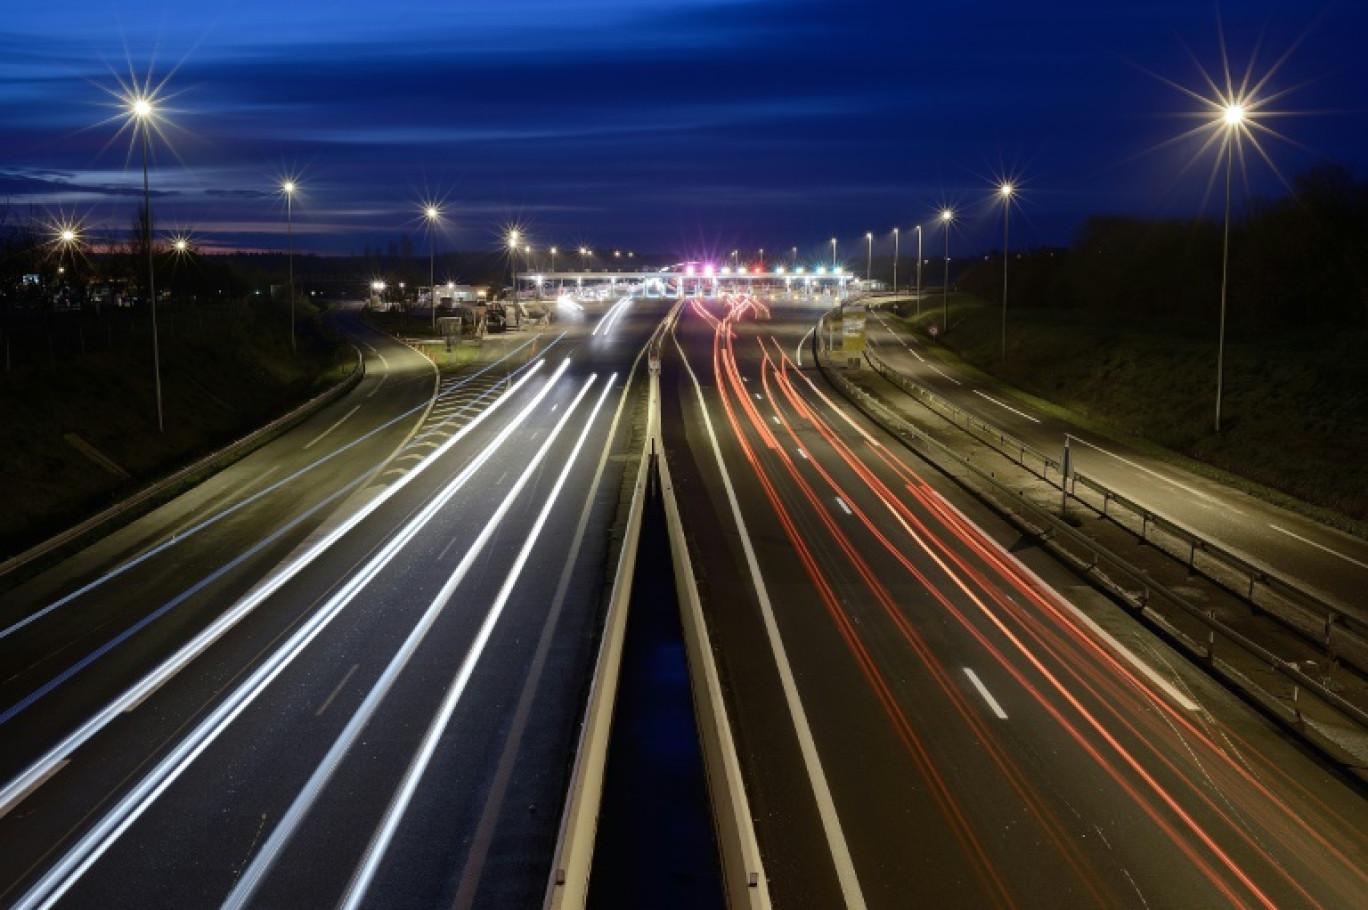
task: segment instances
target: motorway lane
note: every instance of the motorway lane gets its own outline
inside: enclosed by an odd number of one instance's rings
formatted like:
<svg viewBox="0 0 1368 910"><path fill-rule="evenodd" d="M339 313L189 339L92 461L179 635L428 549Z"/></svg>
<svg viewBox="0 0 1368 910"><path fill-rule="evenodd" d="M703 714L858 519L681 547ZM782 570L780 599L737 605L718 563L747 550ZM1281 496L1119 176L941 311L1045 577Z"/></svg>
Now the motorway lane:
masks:
<svg viewBox="0 0 1368 910"><path fill-rule="evenodd" d="M781 662L756 659L766 650L751 603L743 608L737 591L746 586L741 555L724 561L707 545L699 548L713 590L706 607L716 631L771 888L779 906L917 905L1343 906L1364 889L1363 801L1294 752L1269 762L1226 723L1152 682L1092 631L1062 599L966 522L918 477L912 465L849 422L782 357L789 344L758 344L778 321L709 324L725 312L717 305L707 315L696 310L678 331L717 428L774 613L780 648L790 662L801 702L795 712L772 681ZM739 541L726 504L714 495L711 510L685 498L695 540ZM697 424L666 444L682 488L711 457ZM790 754L770 746L798 738L777 731L776 714L810 726L817 750L803 781ZM842 850L849 852L853 874L838 878ZM823 789L830 791L834 814L820 817ZM685 379L674 386L676 396L693 393ZM726 531L702 527L710 514Z"/></svg>
<svg viewBox="0 0 1368 910"><path fill-rule="evenodd" d="M431 364L407 348L351 322L355 315L344 309L340 321L365 352L367 375L353 391L311 418L177 498L0 597L0 664L8 669L0 683L0 725L10 746L0 758L0 773L6 780L36 755L208 623L318 527L349 493L390 457L417 427L434 394L435 376Z"/></svg>
<svg viewBox="0 0 1368 910"><path fill-rule="evenodd" d="M922 342L897 328L893 320L871 310L868 337L874 350L893 368L975 416L1058 458L1066 432L1075 438L1070 454L1074 468L1200 535L1220 543L1245 558L1345 608L1362 612L1361 592L1368 579L1368 543L1181 468L1134 451L1120 443L1103 438L1015 400L1007 401L994 391L984 391L922 351Z"/></svg>
<svg viewBox="0 0 1368 910"><path fill-rule="evenodd" d="M605 573L606 530L616 508L622 459L607 457L608 447L621 445L626 421L614 421L628 370L658 312L645 308L637 319L628 314L602 336L589 336L554 351L604 365L596 383L606 389L610 367L617 374L611 400L601 399L593 426L512 598L450 726L452 732L437 738L434 767L419 779L416 807L396 830L405 848L379 868L379 895L420 893L460 902L484 894L541 894L597 624L598 588ZM204 759L193 763L74 887L72 906L93 894L128 893L193 907L221 900L290 797L328 737L313 728L337 722L366 690L419 604L439 587L442 567L459 557L462 541L489 524L488 509L570 404L565 378L541 407L431 520L306 652L241 717L208 746ZM193 664L113 723L0 822L6 842L26 846L4 863L5 901L11 900L98 818L83 813L107 808L214 710L291 635L301 630L354 570L429 501L436 489L471 463L529 393L517 385L490 420L457 438L424 471L269 597L249 622L230 630ZM469 643L475 617L490 603L560 467L575 426L570 423L494 537L471 559L458 593L409 660L358 744L334 772L345 797L329 789L260 880L264 902L276 890L328 888L340 893L352 868L336 860L342 830L369 835L354 823L358 815L383 808L432 707ZM384 473L348 507L378 500ZM418 847L441 853L446 861L433 867ZM491 794L511 809L490 816ZM587 363L571 372L578 381L591 369Z"/></svg>

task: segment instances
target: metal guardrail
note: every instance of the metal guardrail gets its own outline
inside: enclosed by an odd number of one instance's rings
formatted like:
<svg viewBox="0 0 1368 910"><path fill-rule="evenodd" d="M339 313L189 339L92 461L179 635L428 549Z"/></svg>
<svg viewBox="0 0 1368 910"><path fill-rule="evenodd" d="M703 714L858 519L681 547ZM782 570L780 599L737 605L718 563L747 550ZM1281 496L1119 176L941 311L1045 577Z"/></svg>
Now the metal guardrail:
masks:
<svg viewBox="0 0 1368 910"><path fill-rule="evenodd" d="M1299 696L1304 693L1361 730L1368 730L1368 713L1309 675L1295 662L1287 661L1228 626L1164 585L1158 584L1137 567L1093 542L1045 507L1032 502L956 452L902 418L875 397L823 363L814 338L814 354L823 373L843 395L893 435L904 441L934 464L952 474L950 467L973 474L975 483L997 495L988 499L1002 512L1038 540L1139 613L1163 617L1154 604L1161 603L1207 630L1207 642L1198 643L1170 626L1171 636L1207 665L1209 669L1259 702L1263 707L1325 751L1350 764L1358 763L1346 757L1346 747L1305 722ZM1291 684L1291 703L1254 681L1216 653L1218 637L1257 659Z"/></svg>
<svg viewBox="0 0 1368 910"><path fill-rule="evenodd" d="M1083 473L1072 469L1064 479L1062 462L965 411L896 371L876 354L866 350L866 359L876 372L954 424L973 433L975 437L1089 509L1185 562L1190 572L1197 573L1285 624L1289 618L1259 598L1270 595L1305 612L1320 628L1321 644L1329 657L1335 658L1333 632L1337 625L1361 635L1368 634L1368 619L1339 607L1156 512ZM1111 507L1118 506L1129 512L1139 529L1127 526ZM1160 532L1180 546L1166 548L1153 532ZM1080 486L1094 495L1101 503L1090 501L1079 493ZM1304 626L1290 623L1299 634L1309 634ZM1244 581L1240 588L1231 583L1230 574ZM1210 561L1209 567L1198 564L1199 555Z"/></svg>
<svg viewBox="0 0 1368 910"><path fill-rule="evenodd" d="M364 359L359 349L353 346L357 362L345 379L281 416L225 447L167 476L82 522L0 563L0 577L47 555L77 543L111 522L122 520L139 508L154 503L175 492L199 475L220 470L337 399L357 385L365 375Z"/></svg>

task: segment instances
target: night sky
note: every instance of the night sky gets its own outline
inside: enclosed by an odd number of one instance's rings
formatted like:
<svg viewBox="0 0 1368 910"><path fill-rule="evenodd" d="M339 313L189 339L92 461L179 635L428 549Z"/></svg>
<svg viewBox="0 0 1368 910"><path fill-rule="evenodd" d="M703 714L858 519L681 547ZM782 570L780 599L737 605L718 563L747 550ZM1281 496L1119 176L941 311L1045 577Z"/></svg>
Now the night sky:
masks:
<svg viewBox="0 0 1368 910"><path fill-rule="evenodd" d="M165 122L151 144L153 205L159 230L190 232L205 248L283 249L286 207L277 182L291 175L302 185L292 213L296 250L355 254L411 234L416 252L427 250L421 203L440 199L444 215L437 249L493 249L516 223L536 247L639 250L696 258L731 252L828 257L833 235L848 263L864 259L866 230L876 233L875 254L891 252L891 228L909 231L947 202L962 210L953 244L965 253L996 246L1002 213L992 185L1005 174L1020 184L1011 245L1064 244L1088 214L1130 213L1181 218L1220 212L1219 147L1202 148L1205 134L1170 143L1215 115L1179 87L1211 95L1203 71L1223 82L1222 35L1237 84L1248 69L1265 82L1252 106L1282 138L1256 130L1269 161L1247 147L1236 201L1282 191L1279 181L1328 160L1367 176L1368 3L1242 2L1052 0L1023 2L600 0L506 0L169 3L164 0L12 0L0 25L0 196L15 210L82 217L91 236L127 231L142 190L140 154L112 93L151 74Z"/></svg>

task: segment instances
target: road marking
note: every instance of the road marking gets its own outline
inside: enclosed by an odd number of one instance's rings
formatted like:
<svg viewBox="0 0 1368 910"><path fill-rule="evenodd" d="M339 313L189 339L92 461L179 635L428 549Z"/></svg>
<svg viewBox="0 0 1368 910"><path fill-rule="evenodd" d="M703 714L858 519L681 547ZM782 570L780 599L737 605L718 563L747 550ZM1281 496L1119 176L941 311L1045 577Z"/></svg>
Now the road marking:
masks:
<svg viewBox="0 0 1368 910"><path fill-rule="evenodd" d="M380 374L380 378L375 387L371 392L366 395L367 399L373 398L376 393L381 389L391 374L386 372Z"/></svg>
<svg viewBox="0 0 1368 910"><path fill-rule="evenodd" d="M838 496L835 499L836 504L844 511L846 515L853 515L852 510L842 498Z"/></svg>
<svg viewBox="0 0 1368 910"><path fill-rule="evenodd" d="M1275 525L1269 524L1270 528L1353 564L1363 568L1368 569L1368 564L1353 558L1300 535Z"/></svg>
<svg viewBox="0 0 1368 910"><path fill-rule="evenodd" d="M1070 438L1118 461L1195 496L1208 501L1214 499L1211 495L1195 488L1188 486L1133 461L1101 447L1080 437L1071 435ZM1235 514L1242 515L1246 514L1222 501L1222 507Z"/></svg>
<svg viewBox="0 0 1368 910"><path fill-rule="evenodd" d="M1081 623L1154 685L1159 688L1184 709L1191 711L1199 711L1199 705L1164 678L1152 667L1100 625L1071 600L1047 582L995 539L985 533L981 539L996 550L1007 560L1015 565L1018 571L1035 583L1040 591L1051 593L1056 603L1063 606ZM973 525L971 521L958 507L943 497L938 497L939 503L955 514L966 524Z"/></svg>
<svg viewBox="0 0 1368 910"><path fill-rule="evenodd" d="M453 545L454 546L458 539L455 535L451 540L446 544L438 555L437 560L440 561L445 558L445 557Z"/></svg>
<svg viewBox="0 0 1368 910"><path fill-rule="evenodd" d="M360 409L360 404L353 407L350 411L335 423L321 433L311 441L302 448L307 450L327 436Z"/></svg>
<svg viewBox="0 0 1368 910"><path fill-rule="evenodd" d="M866 906L856 871L804 707L797 689L797 683L782 640L773 608L717 437L703 394L702 387L673 331L672 338L694 386L701 412L753 583L790 717L793 722L804 764L822 822L822 828L838 878L847 910L863 910Z"/></svg>
<svg viewBox="0 0 1368 910"><path fill-rule="evenodd" d="M1008 716L990 692L971 668L966 667L962 670L995 715L1001 720L1007 720Z"/></svg>
<svg viewBox="0 0 1368 910"><path fill-rule="evenodd" d="M809 329L797 344L795 348L796 360L796 365L801 368L803 366L802 359L802 351L804 343L815 331L815 326Z"/></svg>
<svg viewBox="0 0 1368 910"><path fill-rule="evenodd" d="M798 448L796 451L799 456L806 460L810 460L808 455L803 448Z"/></svg>
<svg viewBox="0 0 1368 910"><path fill-rule="evenodd" d="M777 415L773 415L772 419L776 425L783 425L780 419Z"/></svg>
<svg viewBox="0 0 1368 910"><path fill-rule="evenodd" d="M962 385L961 382L934 365L928 363L927 365L934 371L949 381L957 385Z"/></svg>
<svg viewBox="0 0 1368 910"><path fill-rule="evenodd" d="M1023 412L979 390L973 390L975 394L998 406L1033 422L1040 423L1039 419Z"/></svg>
<svg viewBox="0 0 1368 910"><path fill-rule="evenodd" d="M326 711L333 701L353 675L359 668L359 664L354 664L351 667L316 711L314 716L319 717Z"/></svg>
<svg viewBox="0 0 1368 910"><path fill-rule="evenodd" d="M404 777L391 799L380 825L373 834L360 864L355 871L346 893L337 905L345 910L354 910L362 905L403 819L461 700L516 584L522 576L532 552L561 494L612 386L610 378L588 417L572 450L534 522L497 595L457 671L437 713L431 720L418 750L411 760ZM591 374L540 450L536 453L493 519L496 525L510 509L513 497L520 494L587 393L598 374ZM443 609L457 588L457 578L453 576L439 594ZM476 547L483 548L492 535L477 542Z"/></svg>
<svg viewBox="0 0 1368 910"><path fill-rule="evenodd" d="M15 907L51 906L69 889L223 731L298 654L312 642L380 568L449 498L444 491L372 559L360 576L353 576L320 612L316 613L224 700L147 775L72 846L61 860L34 885ZM0 790L0 805L10 804L14 793L22 792L115 719L127 704L139 699L142 691L187 665L340 538L402 490L442 453L440 449L422 466L376 496L290 562L280 567L195 637ZM544 397L544 390L445 488L452 496L514 431ZM472 428L493 414L507 398L500 398L471 422ZM570 363L568 359L549 380L553 386ZM540 361L519 382L520 387L540 369Z"/></svg>

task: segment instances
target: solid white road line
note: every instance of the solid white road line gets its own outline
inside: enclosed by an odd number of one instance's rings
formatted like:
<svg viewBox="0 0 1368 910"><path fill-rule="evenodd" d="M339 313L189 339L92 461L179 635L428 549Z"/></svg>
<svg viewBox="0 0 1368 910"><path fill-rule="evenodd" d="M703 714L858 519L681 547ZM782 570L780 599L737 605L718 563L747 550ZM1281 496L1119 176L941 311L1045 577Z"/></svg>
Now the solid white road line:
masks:
<svg viewBox="0 0 1368 910"><path fill-rule="evenodd" d="M1275 525L1269 524L1270 528L1295 539L1362 568L1368 569L1368 564L1353 558L1293 532Z"/></svg>
<svg viewBox="0 0 1368 910"><path fill-rule="evenodd" d="M1214 497L1210 494L1181 483L1153 470L1108 450L1094 443L1075 435L1070 435L1071 439L1089 447L1134 469L1151 476L1160 481L1204 500L1212 501ZM1220 502L1222 508L1237 514L1245 514L1224 502Z"/></svg>
<svg viewBox="0 0 1368 910"><path fill-rule="evenodd" d="M364 900L397 829L429 764L515 586L576 462L611 388L610 384L605 386L583 427L579 436L522 547L444 699L387 810L383 820L369 845L340 906L348 910L354 910ZM562 428L561 422L533 462L538 462ZM575 409L593 381L592 377L567 411L566 417ZM536 464L530 464L525 476L530 477Z"/></svg>
<svg viewBox="0 0 1368 910"><path fill-rule="evenodd" d="M700 383L676 337L672 333L679 355L692 381L731 510L740 538L785 697L785 702L794 725L804 763L823 824L823 828L846 906L850 910L863 910L866 906L852 858L797 687L796 680L780 635L773 609L710 416Z"/></svg>
<svg viewBox="0 0 1368 910"><path fill-rule="evenodd" d="M802 352L804 344L808 338L812 335L816 328L814 324L814 327L809 329L807 333L802 337L795 347L795 356L796 364L799 368L803 366L802 357Z"/></svg>
<svg viewBox="0 0 1368 910"><path fill-rule="evenodd" d="M977 691L997 717L1002 720L1007 720L1008 716L974 671L968 667L964 667L963 671Z"/></svg>

